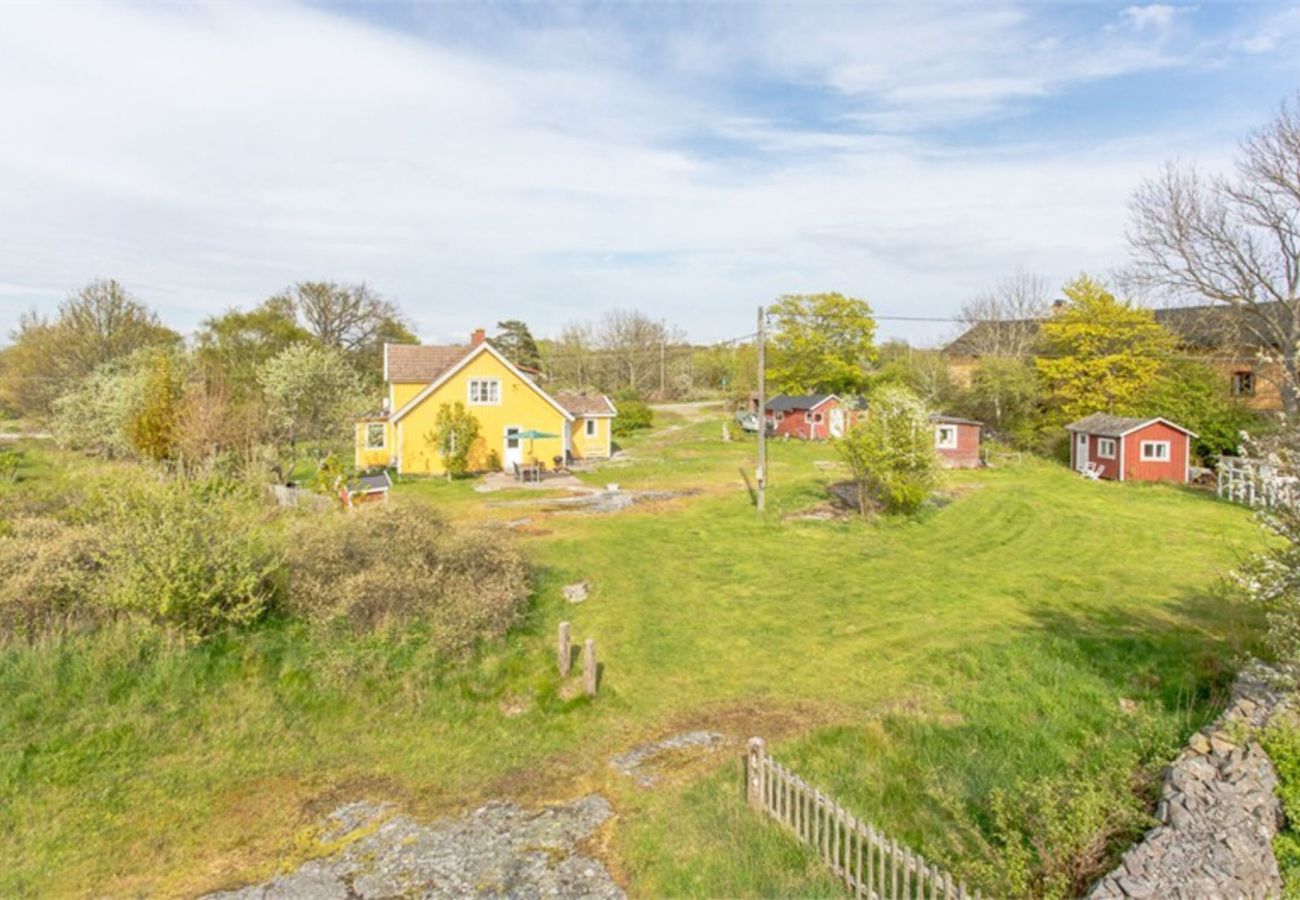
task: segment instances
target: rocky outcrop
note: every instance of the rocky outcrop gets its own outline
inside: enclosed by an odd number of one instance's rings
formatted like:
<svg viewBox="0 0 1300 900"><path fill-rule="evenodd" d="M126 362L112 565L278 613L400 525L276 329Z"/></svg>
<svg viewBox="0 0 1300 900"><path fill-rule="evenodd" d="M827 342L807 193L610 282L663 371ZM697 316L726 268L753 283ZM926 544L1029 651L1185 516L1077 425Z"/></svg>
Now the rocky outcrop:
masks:
<svg viewBox="0 0 1300 900"><path fill-rule="evenodd" d="M1168 769L1156 812L1160 824L1125 853L1119 866L1095 885L1088 896L1094 900L1117 898L1256 898L1280 896L1282 884L1271 843L1282 823L1281 805L1275 796L1277 778L1271 762L1255 739L1284 698L1275 672L1257 664L1239 675L1228 708L1212 725L1193 736L1188 746Z"/></svg>
<svg viewBox="0 0 1300 900"><path fill-rule="evenodd" d="M354 803L333 812L319 838L325 843L345 843L345 848L331 856L309 861L297 870L266 883L208 896L222 900L345 900L397 897L581 897L613 900L625 896L602 863L579 852L577 847L614 813L608 801L593 794L569 804L530 811L511 803L494 802L466 815L422 825L374 804Z"/></svg>

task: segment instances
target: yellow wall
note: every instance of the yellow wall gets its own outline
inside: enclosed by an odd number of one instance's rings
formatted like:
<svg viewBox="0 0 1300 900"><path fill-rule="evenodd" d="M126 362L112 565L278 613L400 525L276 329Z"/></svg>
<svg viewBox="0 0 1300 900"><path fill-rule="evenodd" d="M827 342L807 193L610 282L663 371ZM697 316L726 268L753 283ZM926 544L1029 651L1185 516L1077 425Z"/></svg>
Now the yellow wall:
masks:
<svg viewBox="0 0 1300 900"><path fill-rule="evenodd" d="M555 434L555 438L521 440L522 460L538 459L550 466L553 458L563 453L564 416L542 396L534 386L514 374L489 352L483 352L401 419L397 425L401 472L405 474L441 474L445 471L435 444L428 439L435 427L437 413L441 406L459 401L480 421L480 436L470 456L470 469L486 469L490 452L494 450L504 464L506 457L504 431L509 426ZM490 406L470 405L468 401L468 384L471 378L490 377L500 379L500 404ZM398 395L398 409L406 402Z"/></svg>
<svg viewBox="0 0 1300 900"><path fill-rule="evenodd" d="M586 419L578 415L572 424L572 452L575 458L605 458L609 456L610 448L610 428L612 419L604 417L593 417L589 420L596 423L596 434L590 437L586 436Z"/></svg>
<svg viewBox="0 0 1300 900"><path fill-rule="evenodd" d="M358 421L355 427L355 466L359 469L386 467L389 463L394 450L392 426L384 422L386 439L384 448L377 450L366 449L366 431L369 425L377 423L364 421Z"/></svg>
<svg viewBox="0 0 1300 900"><path fill-rule="evenodd" d="M392 401L391 411L395 412L399 410L415 396L428 386L428 382L422 383L398 383L391 385L392 393L391 397Z"/></svg>

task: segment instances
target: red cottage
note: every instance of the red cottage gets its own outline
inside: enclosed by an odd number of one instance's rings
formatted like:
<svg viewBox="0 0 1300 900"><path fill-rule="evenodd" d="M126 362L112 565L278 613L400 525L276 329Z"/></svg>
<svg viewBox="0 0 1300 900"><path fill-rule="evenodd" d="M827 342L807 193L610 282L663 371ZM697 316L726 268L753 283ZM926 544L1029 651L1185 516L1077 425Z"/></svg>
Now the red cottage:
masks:
<svg viewBox="0 0 1300 900"><path fill-rule="evenodd" d="M949 468L975 468L981 465L980 451L981 445L982 423L974 420L944 415L932 415L930 418L935 427L935 448L943 465Z"/></svg>
<svg viewBox="0 0 1300 900"><path fill-rule="evenodd" d="M795 396L779 395L771 399L766 406L766 417L769 427L775 434L804 439L822 439L842 436L847 425L849 412L839 398L833 394Z"/></svg>
<svg viewBox="0 0 1300 900"><path fill-rule="evenodd" d="M1071 442L1071 467L1085 475L1121 481L1166 481L1187 482L1190 476L1191 442L1197 435L1178 425L1162 418L1134 418L1095 413L1066 426Z"/></svg>

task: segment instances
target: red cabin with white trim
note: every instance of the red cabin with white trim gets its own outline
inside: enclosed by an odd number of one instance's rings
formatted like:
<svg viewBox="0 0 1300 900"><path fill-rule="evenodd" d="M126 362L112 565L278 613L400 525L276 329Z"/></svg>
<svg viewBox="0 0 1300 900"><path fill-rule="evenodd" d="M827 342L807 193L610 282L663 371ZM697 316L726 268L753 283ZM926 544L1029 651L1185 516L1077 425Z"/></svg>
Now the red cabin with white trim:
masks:
<svg viewBox="0 0 1300 900"><path fill-rule="evenodd" d="M935 428L935 449L942 465L949 468L975 468L981 465L980 453L981 449L982 425L980 421L945 415L932 415L930 419Z"/></svg>
<svg viewBox="0 0 1300 900"><path fill-rule="evenodd" d="M1171 481L1184 483L1190 480L1191 443L1198 435L1183 427L1160 417L1144 419L1096 413L1065 426L1070 438L1071 468L1083 473L1091 473L1101 478L1122 481Z"/></svg>
<svg viewBox="0 0 1300 900"><path fill-rule="evenodd" d="M766 418L771 432L777 435L807 439L823 439L840 437L851 424L851 412L835 394L794 396L780 395L772 398L766 405Z"/></svg>

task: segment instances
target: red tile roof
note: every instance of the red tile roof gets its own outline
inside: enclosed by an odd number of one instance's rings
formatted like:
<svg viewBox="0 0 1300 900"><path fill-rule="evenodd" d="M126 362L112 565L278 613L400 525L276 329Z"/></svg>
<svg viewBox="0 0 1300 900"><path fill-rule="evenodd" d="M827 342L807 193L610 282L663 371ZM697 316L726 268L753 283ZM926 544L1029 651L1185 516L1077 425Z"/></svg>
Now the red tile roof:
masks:
<svg viewBox="0 0 1300 900"><path fill-rule="evenodd" d="M392 383L431 383L461 360L474 347L462 345L439 345L387 344L387 380Z"/></svg>
<svg viewBox="0 0 1300 900"><path fill-rule="evenodd" d="M574 415L615 415L615 409L607 397L600 395L592 395L562 392L556 392L552 396L559 405Z"/></svg>

